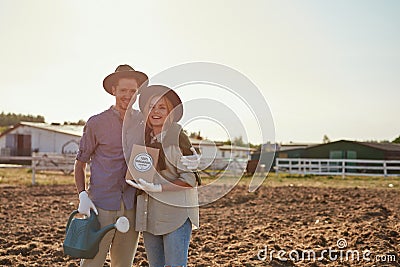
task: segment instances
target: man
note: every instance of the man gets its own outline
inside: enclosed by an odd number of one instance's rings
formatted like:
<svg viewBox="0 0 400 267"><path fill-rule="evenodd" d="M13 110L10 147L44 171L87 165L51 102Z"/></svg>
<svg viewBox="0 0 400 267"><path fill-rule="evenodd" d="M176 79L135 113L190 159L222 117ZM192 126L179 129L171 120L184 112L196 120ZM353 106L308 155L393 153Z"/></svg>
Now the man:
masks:
<svg viewBox="0 0 400 267"><path fill-rule="evenodd" d="M128 65L119 65L116 70L104 79L103 86L106 91L115 97L115 104L107 110L90 118L85 126L75 164L75 181L79 196L79 203L78 212L90 216L91 209L98 215L98 219L102 227L115 222L119 216L127 217L131 226L127 233L123 233L113 230L106 234L100 243L97 255L92 259L81 259L81 266L103 266L108 252L110 250L111 262L112 267L131 267L137 247L139 235L135 230L135 189L125 184L125 178L127 167L124 151L126 156L128 148L124 143L135 144L143 144L143 115L138 111L132 109L131 104L135 102L138 90L142 85L146 86L148 78L146 74L135 70ZM87 190L85 184L85 172L86 166L89 161L91 174ZM129 131L129 140L123 137L124 130ZM123 128L124 117L126 122Z"/></svg>

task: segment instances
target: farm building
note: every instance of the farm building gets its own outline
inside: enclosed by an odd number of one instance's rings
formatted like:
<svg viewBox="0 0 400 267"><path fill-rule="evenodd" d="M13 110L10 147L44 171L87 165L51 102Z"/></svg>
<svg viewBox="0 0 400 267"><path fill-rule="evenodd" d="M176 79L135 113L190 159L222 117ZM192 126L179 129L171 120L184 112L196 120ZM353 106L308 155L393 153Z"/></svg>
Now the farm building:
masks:
<svg viewBox="0 0 400 267"><path fill-rule="evenodd" d="M339 159L358 159L381 160L400 160L400 144L388 143L361 142L355 141L341 140L324 144L310 146L303 148L299 148L282 151L277 152L277 157L282 158L294 158Z"/></svg>
<svg viewBox="0 0 400 267"><path fill-rule="evenodd" d="M296 144L292 143L285 145L275 145L276 152L263 149L264 158L259 162L266 165L272 160L272 167L275 166L275 158L298 158L321 159L355 159L378 160L400 160L400 144L388 143L360 142L355 141L342 140L323 144ZM252 173L259 160L260 154L259 151L251 154L251 160L249 161L248 172Z"/></svg>
<svg viewBox="0 0 400 267"><path fill-rule="evenodd" d="M204 139L189 138L192 145L195 149L196 149L197 153L201 154L203 158L215 158L217 154L217 147L222 146L222 142L215 142L210 140Z"/></svg>
<svg viewBox="0 0 400 267"><path fill-rule="evenodd" d="M83 132L83 126L53 124L30 122L20 122L4 132L0 136L0 156L29 156L34 152L52 153L61 154L76 154L79 147L79 142ZM224 162L234 160L246 163L250 156L252 149L244 147L225 145L221 142L215 142L208 140L200 140L190 138L191 142L198 153L202 154L202 165L205 167L217 162Z"/></svg>
<svg viewBox="0 0 400 267"><path fill-rule="evenodd" d="M234 158L238 159L247 160L246 161L250 159L250 153L256 150L254 149L249 147L245 147L230 145L221 145L223 146L218 146L217 158L223 158L227 159Z"/></svg>
<svg viewBox="0 0 400 267"><path fill-rule="evenodd" d="M259 162L266 168L270 168L274 167L276 157L292 158L296 158L300 157L302 151L307 147L308 147L314 144L302 143L291 143L286 144L268 143L262 144L262 157L260 161L261 152L259 151L253 152L251 155L251 159L249 162L247 169L248 173L254 173L256 167Z"/></svg>
<svg viewBox="0 0 400 267"><path fill-rule="evenodd" d="M34 152L42 152L64 154L74 154L78 152L79 143L83 130L83 126L53 124L30 122L20 122L4 132L0 136L0 156L30 156Z"/></svg>
<svg viewBox="0 0 400 267"><path fill-rule="evenodd" d="M236 146L232 145L225 145L221 142L215 142L207 139L201 140L190 138L191 143L198 153L202 154L202 158L211 158L224 159L228 160L233 159L250 160L250 155L255 149L247 147Z"/></svg>
<svg viewBox="0 0 400 267"><path fill-rule="evenodd" d="M250 154L255 150L249 147L245 147L230 145L224 145L223 142L215 142L207 139L203 140L196 139L190 138L191 143L198 153L202 155L201 158L199 168L204 169L211 167L217 169L224 169L228 164L233 162L237 165L237 169L245 169L247 162L250 158Z"/></svg>

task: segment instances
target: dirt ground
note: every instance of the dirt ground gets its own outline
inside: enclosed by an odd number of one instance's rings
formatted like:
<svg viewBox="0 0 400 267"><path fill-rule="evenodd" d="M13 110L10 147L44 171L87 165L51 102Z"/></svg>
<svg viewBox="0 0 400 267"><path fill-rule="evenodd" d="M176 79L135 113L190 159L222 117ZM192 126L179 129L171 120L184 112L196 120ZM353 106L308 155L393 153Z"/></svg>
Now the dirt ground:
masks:
<svg viewBox="0 0 400 267"><path fill-rule="evenodd" d="M248 193L243 185L237 187L225 197L214 203L200 209L202 227L193 233L190 249L189 266L400 266L400 191L387 189L334 189L290 186L280 187L271 187L263 186L254 193ZM17 187L5 186L0 187L0 266L78 266L78 260L63 255L62 244L65 233L65 226L69 213L77 207L78 202L74 187L70 185L42 186ZM142 239L133 266L147 266ZM311 252L315 252L315 258Z"/></svg>

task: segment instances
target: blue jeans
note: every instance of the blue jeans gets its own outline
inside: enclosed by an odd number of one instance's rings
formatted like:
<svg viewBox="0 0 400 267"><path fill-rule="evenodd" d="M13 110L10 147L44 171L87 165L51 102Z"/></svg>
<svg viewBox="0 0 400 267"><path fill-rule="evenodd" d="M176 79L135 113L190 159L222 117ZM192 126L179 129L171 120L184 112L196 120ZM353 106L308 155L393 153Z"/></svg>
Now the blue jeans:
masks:
<svg viewBox="0 0 400 267"><path fill-rule="evenodd" d="M192 226L191 222L188 218L185 223L173 232L163 235L154 235L148 232L143 232L144 242L146 252L150 267L179 266L187 266L188 252L190 239L192 230Z"/></svg>

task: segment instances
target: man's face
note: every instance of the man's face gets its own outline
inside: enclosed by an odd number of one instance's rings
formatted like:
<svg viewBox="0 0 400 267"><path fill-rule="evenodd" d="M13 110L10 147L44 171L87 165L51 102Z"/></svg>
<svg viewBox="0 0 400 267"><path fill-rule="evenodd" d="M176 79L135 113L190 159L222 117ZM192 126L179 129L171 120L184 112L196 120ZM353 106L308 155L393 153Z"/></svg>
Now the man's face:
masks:
<svg viewBox="0 0 400 267"><path fill-rule="evenodd" d="M132 100L133 104L136 100L137 93L136 95L136 93L138 89L138 85L136 80L132 78L124 78L120 79L117 85L112 87L112 92L114 95L116 99L116 106L117 110L121 110L126 111L133 96L135 98Z"/></svg>

